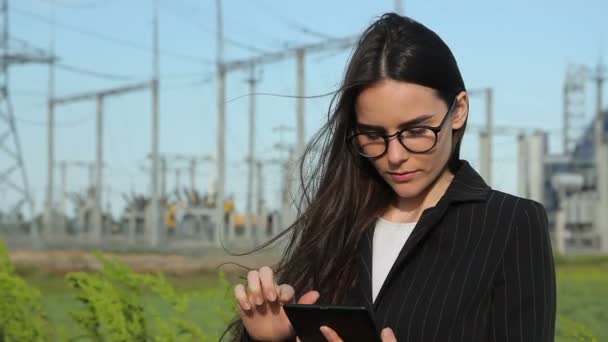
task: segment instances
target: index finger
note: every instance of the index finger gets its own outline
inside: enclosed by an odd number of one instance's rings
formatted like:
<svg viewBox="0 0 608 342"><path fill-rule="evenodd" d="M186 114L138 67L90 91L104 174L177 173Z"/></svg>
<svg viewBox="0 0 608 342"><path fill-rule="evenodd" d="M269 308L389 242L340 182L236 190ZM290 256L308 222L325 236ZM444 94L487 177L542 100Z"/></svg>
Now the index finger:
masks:
<svg viewBox="0 0 608 342"><path fill-rule="evenodd" d="M268 301L273 302L277 299L276 286L274 279L274 275L272 269L267 266L263 266L259 271L260 279L263 293Z"/></svg>

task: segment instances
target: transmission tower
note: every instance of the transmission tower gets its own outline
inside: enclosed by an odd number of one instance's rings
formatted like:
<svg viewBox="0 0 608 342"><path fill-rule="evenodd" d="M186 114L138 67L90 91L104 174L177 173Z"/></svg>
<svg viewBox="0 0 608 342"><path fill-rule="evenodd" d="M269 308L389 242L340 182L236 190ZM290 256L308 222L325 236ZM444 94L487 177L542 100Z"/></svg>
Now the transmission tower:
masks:
<svg viewBox="0 0 608 342"><path fill-rule="evenodd" d="M12 38L9 34L9 13L8 0L0 0L0 48L0 188L5 188L10 191L10 201L14 201L13 205L4 204L0 210L7 210L9 215L20 215L22 206L26 204L31 218L34 219L34 207L31 195L19 137L12 108L9 91L9 67L14 65L52 63L53 59L42 50L31 47L27 42ZM30 231L36 243L38 239L38 232L33 225Z"/></svg>
<svg viewBox="0 0 608 342"><path fill-rule="evenodd" d="M563 96L564 102L563 125L563 147L564 153L572 152L576 143L580 138L586 124L585 115L586 108L585 107L585 88L588 78L588 71L585 66L575 65L569 65L567 69Z"/></svg>

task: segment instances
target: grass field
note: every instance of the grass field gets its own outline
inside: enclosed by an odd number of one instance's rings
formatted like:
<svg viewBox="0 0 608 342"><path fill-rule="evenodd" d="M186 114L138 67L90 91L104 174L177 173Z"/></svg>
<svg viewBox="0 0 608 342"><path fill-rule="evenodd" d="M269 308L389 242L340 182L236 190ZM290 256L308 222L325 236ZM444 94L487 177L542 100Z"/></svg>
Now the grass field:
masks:
<svg viewBox="0 0 608 342"><path fill-rule="evenodd" d="M608 341L608 268L602 267L578 266L567 266L558 268L557 280L558 284L558 341ZM595 338L587 338L587 336Z"/></svg>
<svg viewBox="0 0 608 342"><path fill-rule="evenodd" d="M557 279L558 283L558 316L557 341L608 341L608 264L605 259L591 260L577 259L570 262L559 260ZM216 339L225 327L225 320L217 314L218 306L229 311L232 304L230 292L220 288L217 274L203 274L194 276L168 278L177 289L193 295L193 304L188 314L189 318L200 326L208 334ZM73 291L68 288L63 278L59 276L48 276L32 273L24 275L29 282L40 289L44 297L43 302L49 318L54 326L63 329L69 337L78 336L79 330L68 313L78 307Z"/></svg>

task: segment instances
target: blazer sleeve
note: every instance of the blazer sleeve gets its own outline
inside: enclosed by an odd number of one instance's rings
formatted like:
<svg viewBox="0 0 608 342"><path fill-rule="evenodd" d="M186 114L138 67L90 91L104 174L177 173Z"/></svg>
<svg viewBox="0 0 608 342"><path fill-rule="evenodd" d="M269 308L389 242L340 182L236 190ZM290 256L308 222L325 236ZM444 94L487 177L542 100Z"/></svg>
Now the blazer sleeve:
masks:
<svg viewBox="0 0 608 342"><path fill-rule="evenodd" d="M546 212L543 206L536 202L521 199L519 205L514 214L513 224L510 228L509 236L502 261L499 265L494 280L489 332L490 340L495 341L553 342L555 331L556 307L556 291L555 270Z"/></svg>

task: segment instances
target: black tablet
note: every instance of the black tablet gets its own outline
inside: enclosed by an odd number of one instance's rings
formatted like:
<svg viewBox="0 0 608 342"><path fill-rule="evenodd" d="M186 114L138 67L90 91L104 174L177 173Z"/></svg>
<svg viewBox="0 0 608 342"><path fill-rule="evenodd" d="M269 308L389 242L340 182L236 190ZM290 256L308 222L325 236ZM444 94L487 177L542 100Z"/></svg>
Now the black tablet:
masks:
<svg viewBox="0 0 608 342"><path fill-rule="evenodd" d="M320 326L327 326L333 329L345 342L358 341L381 342L380 334L375 324L369 311L364 307L342 306L329 306L297 304L285 304L284 309L298 337L304 342L327 342L320 330Z"/></svg>

